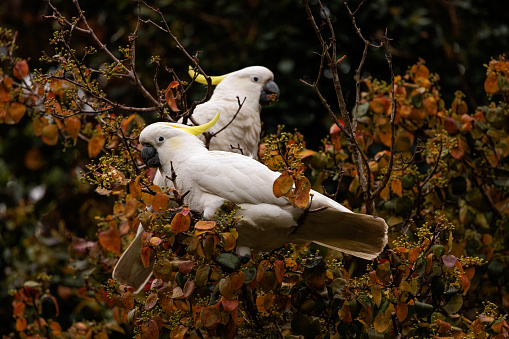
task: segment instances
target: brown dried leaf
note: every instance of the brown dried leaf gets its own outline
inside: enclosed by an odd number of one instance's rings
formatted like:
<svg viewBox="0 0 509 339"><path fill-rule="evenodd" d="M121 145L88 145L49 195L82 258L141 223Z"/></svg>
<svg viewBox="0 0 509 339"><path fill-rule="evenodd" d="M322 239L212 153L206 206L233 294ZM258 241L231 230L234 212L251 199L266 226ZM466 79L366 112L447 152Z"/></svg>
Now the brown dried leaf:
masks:
<svg viewBox="0 0 509 339"><path fill-rule="evenodd" d="M246 276L244 272L240 271L232 273L229 277L230 277L231 287L233 291L240 289L244 283L246 279Z"/></svg>
<svg viewBox="0 0 509 339"><path fill-rule="evenodd" d="M180 271L184 274L188 274L191 273L192 270L194 265L194 261L192 260L188 260L184 261L180 261L177 265L179 270Z"/></svg>
<svg viewBox="0 0 509 339"><path fill-rule="evenodd" d="M193 292L195 287L195 283L194 280L190 280L190 279L186 281L186 282L183 289L183 295L185 299L189 299L191 296Z"/></svg>
<svg viewBox="0 0 509 339"><path fill-rule="evenodd" d="M153 308L157 303L158 299L158 297L157 293L153 292L149 294L145 302L145 307L144 305L145 310L149 310Z"/></svg>
<svg viewBox="0 0 509 339"><path fill-rule="evenodd" d="M134 298L131 292L127 291L128 292L123 292L121 295L121 299L122 303L127 310L130 310L134 308Z"/></svg>
<svg viewBox="0 0 509 339"><path fill-rule="evenodd" d="M159 330L157 324L154 320L149 320L148 322L144 322L141 327L141 339L158 339L159 337Z"/></svg>
<svg viewBox="0 0 509 339"><path fill-rule="evenodd" d="M238 308L239 304L239 300L233 300L226 298L223 297L221 300L221 303L223 307L226 312L232 312Z"/></svg>
<svg viewBox="0 0 509 339"><path fill-rule="evenodd" d="M210 330L214 330L220 324L221 320L221 313L217 308L213 306L208 306L210 307L205 307L201 312L200 316L201 320L203 326Z"/></svg>

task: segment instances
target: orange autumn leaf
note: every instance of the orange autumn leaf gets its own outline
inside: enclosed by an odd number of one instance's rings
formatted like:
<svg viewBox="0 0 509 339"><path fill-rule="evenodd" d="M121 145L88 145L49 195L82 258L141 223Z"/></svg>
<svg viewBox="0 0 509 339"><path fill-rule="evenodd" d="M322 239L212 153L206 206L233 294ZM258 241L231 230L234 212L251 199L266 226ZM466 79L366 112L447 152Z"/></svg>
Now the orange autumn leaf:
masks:
<svg viewBox="0 0 509 339"><path fill-rule="evenodd" d="M302 209L304 209L308 206L310 198L309 194L311 189L311 184L309 180L305 177L302 179L298 179L295 184L295 188L294 205Z"/></svg>
<svg viewBox="0 0 509 339"><path fill-rule="evenodd" d="M154 212L162 212L166 210L168 206L170 200L168 195L158 192L157 192L152 202L152 205Z"/></svg>
<svg viewBox="0 0 509 339"><path fill-rule="evenodd" d="M43 127L42 128L42 132L41 137L42 141L48 145L52 145L50 146L56 145L56 144L58 140L58 130L57 125L53 124L49 125L47 125Z"/></svg>
<svg viewBox="0 0 509 339"><path fill-rule="evenodd" d="M408 315L408 305L405 303L400 301L395 307L396 315L399 321L402 322L405 320Z"/></svg>
<svg viewBox="0 0 509 339"><path fill-rule="evenodd" d="M484 89L487 94L496 94L500 89L499 85L498 84L498 75L494 72L490 72L487 77L484 83Z"/></svg>
<svg viewBox="0 0 509 339"><path fill-rule="evenodd" d="M428 114L428 115L433 116L434 116L437 114L438 110L438 105L436 99L432 96L428 96L422 101L423 106Z"/></svg>
<svg viewBox="0 0 509 339"><path fill-rule="evenodd" d="M26 106L24 104L17 102L13 102L10 106L9 110L9 114L12 119L13 123L18 123L25 114L26 110Z"/></svg>
<svg viewBox="0 0 509 339"><path fill-rule="evenodd" d="M65 129L67 132L70 138L73 139L75 145L77 140L79 133L81 129L81 121L79 118L75 117L70 117L66 119L65 120Z"/></svg>
<svg viewBox="0 0 509 339"><path fill-rule="evenodd" d="M110 227L110 228L106 230L99 233L99 241L102 247L119 255L121 254L121 249L120 236L118 232L114 227Z"/></svg>
<svg viewBox="0 0 509 339"><path fill-rule="evenodd" d="M285 172L284 172L274 181L273 186L273 194L278 198L286 195L289 193L293 186L294 181L292 177L289 173Z"/></svg>
<svg viewBox="0 0 509 339"><path fill-rule="evenodd" d="M389 185L386 185L382 190L380 194L380 197L385 201L389 200L389 196L390 190Z"/></svg>
<svg viewBox="0 0 509 339"><path fill-rule="evenodd" d="M175 98L172 89L178 87L180 82L176 81L172 81L168 87L167 88L165 94L165 99L168 104L170 108L173 112L177 112L180 111L177 106Z"/></svg>
<svg viewBox="0 0 509 339"><path fill-rule="evenodd" d="M13 73L14 77L15 77L20 80L24 78L28 75L29 69L29 68L28 64L26 60L22 60L15 63L15 68L14 66Z"/></svg>
<svg viewBox="0 0 509 339"><path fill-rule="evenodd" d="M393 192L397 195L401 197L402 195L402 184L400 179L393 179L391 183L391 188L392 192Z"/></svg>
<svg viewBox="0 0 509 339"><path fill-rule="evenodd" d="M145 268L148 268L150 265L150 259L153 252L152 248L148 247L143 247L141 253L141 257L142 263Z"/></svg>
<svg viewBox="0 0 509 339"><path fill-rule="evenodd" d="M142 198L141 186L139 182L140 180L140 176L137 176L135 180L130 182L129 185L129 191L131 195L132 195L134 199L139 200Z"/></svg>
<svg viewBox="0 0 509 339"><path fill-rule="evenodd" d="M158 237L154 237L156 236L152 237L151 237L149 241L151 245L156 246L157 246L162 243L162 239Z"/></svg>
<svg viewBox="0 0 509 339"><path fill-rule="evenodd" d="M190 216L188 215L184 215L180 212L174 216L170 225L171 231L174 233L179 233L187 231L189 229L191 222Z"/></svg>
<svg viewBox="0 0 509 339"><path fill-rule="evenodd" d="M27 321L26 318L22 317L20 317L16 319L16 331L21 332L22 332L26 329L27 325Z"/></svg>
<svg viewBox="0 0 509 339"><path fill-rule="evenodd" d="M422 251L423 250L419 247L415 247L409 251L408 257L409 261L414 262L420 255Z"/></svg>
<svg viewBox="0 0 509 339"><path fill-rule="evenodd" d="M215 228L216 224L216 222L215 221L211 221L199 220L195 225L195 229L204 231L205 230L211 230Z"/></svg>
<svg viewBox="0 0 509 339"><path fill-rule="evenodd" d="M411 67L412 77L414 81L415 81L420 78L424 78L426 79L428 78L430 73L428 68L423 64L416 64Z"/></svg>
<svg viewBox="0 0 509 339"><path fill-rule="evenodd" d="M236 247L236 240L233 234L229 232L223 232L225 233L221 233L221 235L223 239L224 245L223 243L224 249L225 251L229 251Z"/></svg>
<svg viewBox="0 0 509 339"><path fill-rule="evenodd" d="M101 136L94 136L89 140L88 147L88 152L89 158L93 158L97 157L100 153L102 149L105 144L105 138Z"/></svg>

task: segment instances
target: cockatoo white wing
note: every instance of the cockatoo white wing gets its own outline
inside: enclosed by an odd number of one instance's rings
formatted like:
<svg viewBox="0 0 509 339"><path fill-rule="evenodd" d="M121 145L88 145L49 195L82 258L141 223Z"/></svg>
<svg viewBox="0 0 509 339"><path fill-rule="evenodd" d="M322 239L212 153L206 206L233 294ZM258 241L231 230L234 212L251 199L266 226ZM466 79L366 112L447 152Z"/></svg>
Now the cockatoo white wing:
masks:
<svg viewBox="0 0 509 339"><path fill-rule="evenodd" d="M142 242L143 235L145 232L140 222L138 226L137 233L135 237L127 249L123 253L117 262L112 273L112 277L121 283L135 288L135 293L138 293L143 288L150 278L152 274L152 268L155 257L151 257L150 263L148 268L144 267L141 258L141 253L143 245ZM161 187L164 187L166 183L164 177L158 169L154 178L153 183ZM152 208L148 208L148 210L152 210Z"/></svg>

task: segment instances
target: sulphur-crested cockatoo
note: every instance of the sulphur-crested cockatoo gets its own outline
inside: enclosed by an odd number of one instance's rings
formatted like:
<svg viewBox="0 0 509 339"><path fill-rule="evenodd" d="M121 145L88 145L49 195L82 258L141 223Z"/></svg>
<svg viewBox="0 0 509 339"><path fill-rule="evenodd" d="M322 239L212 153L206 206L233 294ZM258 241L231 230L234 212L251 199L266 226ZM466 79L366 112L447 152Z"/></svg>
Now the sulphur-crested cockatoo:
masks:
<svg viewBox="0 0 509 339"><path fill-rule="evenodd" d="M365 259L371 260L378 256L387 243L387 225L383 219L367 215L354 213L338 203L312 190L311 210L326 206L325 209L304 215L305 211L292 205L286 197L276 198L273 193L273 184L280 173L272 171L254 159L237 154L220 151L208 151L201 140L195 137L212 126L219 119L217 114L212 121L204 125L191 127L175 123L155 123L146 127L140 134L140 141L143 145L142 158L148 166L158 167L161 182L170 174L172 165L176 174L177 189L182 192L190 192L184 197L190 208L202 211L205 218L213 218L216 211L227 201L234 203L239 207L237 215L242 217L237 228L239 235L236 246L245 246L260 251L275 249L287 243L306 243L312 241L330 248ZM126 251L119 262L122 267L122 275L115 278L138 289L148 278L146 271L141 264L141 245L131 246Z"/></svg>
<svg viewBox="0 0 509 339"><path fill-rule="evenodd" d="M260 113L262 107L273 103L279 99L279 89L275 82L273 73L265 67L259 66L251 66L222 76L212 77L212 83L217 85L214 90L210 100L197 106L192 115L193 119L199 124L204 124L212 120L219 110L221 115L218 121L208 132L215 133L222 129L218 134L211 138L208 146L209 150L217 150L238 153L257 159L261 128ZM199 83L208 84L202 75L196 76L191 68L189 72ZM205 140L204 136L200 136L201 140ZM239 111L239 102L241 106Z"/></svg>
<svg viewBox="0 0 509 339"><path fill-rule="evenodd" d="M260 115L261 107L270 105L279 99L279 89L274 80L273 73L265 67L259 66L252 66L224 75L211 77L212 84L216 86L209 101L197 106L193 113L193 119L199 124L203 124L213 119L217 112L221 110L221 116L214 126L208 130L212 133L218 133L211 138L208 146L209 150L218 150L239 153L257 159L261 128ZM113 277L120 281L133 286L143 287L145 281L149 279L153 268L144 268L139 258L142 245L143 228L139 225L136 237L117 263L113 272ZM164 179L159 170L154 179L154 184L163 187L172 187L171 183ZM190 68L189 73L198 83L208 84L203 75L198 75ZM205 137L200 135L201 140L205 141Z"/></svg>

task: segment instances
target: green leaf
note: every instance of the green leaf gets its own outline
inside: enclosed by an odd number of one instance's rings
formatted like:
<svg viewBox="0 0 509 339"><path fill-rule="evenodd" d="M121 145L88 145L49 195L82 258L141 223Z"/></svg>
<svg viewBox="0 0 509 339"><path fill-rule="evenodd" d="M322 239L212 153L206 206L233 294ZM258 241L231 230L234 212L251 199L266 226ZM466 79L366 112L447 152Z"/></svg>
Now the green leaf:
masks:
<svg viewBox="0 0 509 339"><path fill-rule="evenodd" d="M298 334L302 335L306 337L315 337L320 331L320 323L318 319L314 317L308 316L302 313L296 313L291 322L291 326L293 331Z"/></svg>
<svg viewBox="0 0 509 339"><path fill-rule="evenodd" d="M463 298L460 294L456 294L451 297L451 299L442 308L449 314L454 314L458 312L461 308L463 304Z"/></svg>
<svg viewBox="0 0 509 339"><path fill-rule="evenodd" d="M210 272L210 265L206 264L205 265L201 265L196 271L195 283L199 286L203 286L207 283L209 274Z"/></svg>
<svg viewBox="0 0 509 339"><path fill-rule="evenodd" d="M333 280L329 285L331 288L334 294L340 294L347 284L347 282L345 279L341 278L337 278Z"/></svg>
<svg viewBox="0 0 509 339"><path fill-rule="evenodd" d="M433 311L433 306L429 304L416 301L414 304L414 309L416 313L419 318L424 318L430 315Z"/></svg>
<svg viewBox="0 0 509 339"><path fill-rule="evenodd" d="M384 312L389 307L390 303L389 299L383 297L379 308L377 310L376 307L375 307L373 315L375 317L380 314Z"/></svg>
<svg viewBox="0 0 509 339"><path fill-rule="evenodd" d="M439 258L443 256L446 252L446 250L444 246L442 245L433 245L431 248L431 250L435 256Z"/></svg>
<svg viewBox="0 0 509 339"><path fill-rule="evenodd" d="M241 263L238 257L230 253L223 253L219 255L217 259L219 263L223 266L232 270L236 270L240 267Z"/></svg>
<svg viewBox="0 0 509 339"><path fill-rule="evenodd" d="M490 262L487 267L487 272L490 279L493 280L497 279L502 273L504 270L504 264L501 262L497 260L494 260Z"/></svg>
<svg viewBox="0 0 509 339"><path fill-rule="evenodd" d="M256 277L257 271L255 267L254 266L250 266L252 267L243 268L242 271L246 276L246 280L245 280L244 284L248 284Z"/></svg>

